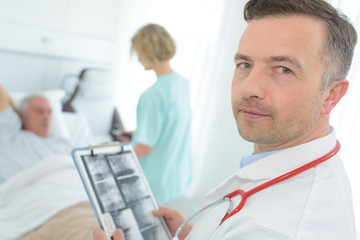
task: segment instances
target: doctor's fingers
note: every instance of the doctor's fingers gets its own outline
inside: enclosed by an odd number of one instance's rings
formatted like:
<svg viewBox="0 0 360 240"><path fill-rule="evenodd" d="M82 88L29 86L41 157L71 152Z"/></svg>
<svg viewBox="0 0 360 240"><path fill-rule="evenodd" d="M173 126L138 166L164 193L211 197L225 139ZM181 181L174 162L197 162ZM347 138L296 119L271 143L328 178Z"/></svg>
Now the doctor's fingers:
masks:
<svg viewBox="0 0 360 240"><path fill-rule="evenodd" d="M180 217L185 219L185 217L178 211L174 209L160 205L158 210L153 210L153 215L157 216L158 217L178 218Z"/></svg>
<svg viewBox="0 0 360 240"><path fill-rule="evenodd" d="M96 227L93 231L93 239L96 240L108 240L103 230L99 227L97 229Z"/></svg>
<svg viewBox="0 0 360 240"><path fill-rule="evenodd" d="M185 221L185 217L178 211L167 207L161 206L160 205L158 210L153 210L152 212L154 216L159 217L164 217L166 222L169 227L171 233L174 237L174 235L179 226ZM191 225L190 228L188 227L185 228L191 230ZM189 231L185 231L183 232L187 232Z"/></svg>
<svg viewBox="0 0 360 240"><path fill-rule="evenodd" d="M153 215L159 217L163 217L170 220L178 219L185 220L185 218L179 211L163 206L160 205L158 210L154 210L152 211Z"/></svg>
<svg viewBox="0 0 360 240"><path fill-rule="evenodd" d="M113 234L113 240L125 240L124 234L122 230L120 229L116 229Z"/></svg>
<svg viewBox="0 0 360 240"><path fill-rule="evenodd" d="M93 236L94 240L108 240L107 236L106 235L102 229L98 227L93 230ZM120 229L116 229L113 234L113 240L125 240L125 238L122 230Z"/></svg>

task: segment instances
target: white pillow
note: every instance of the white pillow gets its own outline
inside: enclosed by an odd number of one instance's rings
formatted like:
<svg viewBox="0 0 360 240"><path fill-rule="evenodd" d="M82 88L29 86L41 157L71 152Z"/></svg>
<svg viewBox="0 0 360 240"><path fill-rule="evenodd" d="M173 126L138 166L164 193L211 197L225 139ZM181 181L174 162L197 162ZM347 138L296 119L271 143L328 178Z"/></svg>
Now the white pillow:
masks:
<svg viewBox="0 0 360 240"><path fill-rule="evenodd" d="M110 79L110 74L108 71L96 70L91 70L91 69L86 71L84 75L82 80L79 82L80 86L78 94L78 96L90 98L101 98L105 97L110 98L109 95L110 97L112 91L112 87Z"/></svg>
<svg viewBox="0 0 360 240"><path fill-rule="evenodd" d="M63 119L62 114L62 108L61 101L65 95L65 91L60 89L56 89L52 90L47 90L34 93L20 92L9 92L15 107L18 108L21 102L26 96L34 94L38 94L45 97L49 102L52 108L52 120L49 135L53 137L57 137L69 141L70 137L67 127Z"/></svg>
<svg viewBox="0 0 360 240"><path fill-rule="evenodd" d="M71 135L70 143L73 148L76 148L88 146L96 143L93 139L92 133L90 128L88 124L87 118L83 115L78 113L68 112L62 112L62 116L64 121L65 122L68 129L68 132L72 134Z"/></svg>

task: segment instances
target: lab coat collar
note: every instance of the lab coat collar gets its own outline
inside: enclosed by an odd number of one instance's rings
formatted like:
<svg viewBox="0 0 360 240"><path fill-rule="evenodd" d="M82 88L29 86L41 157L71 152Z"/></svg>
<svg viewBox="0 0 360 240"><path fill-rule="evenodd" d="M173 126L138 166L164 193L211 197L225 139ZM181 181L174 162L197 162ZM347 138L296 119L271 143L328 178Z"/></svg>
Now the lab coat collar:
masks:
<svg viewBox="0 0 360 240"><path fill-rule="evenodd" d="M299 145L294 147L288 148L259 160L238 171L237 171L236 175L241 178L256 180L274 178L281 175L293 170L322 156L329 152L334 148L336 144L335 132L331 127L330 133L324 137Z"/></svg>
<svg viewBox="0 0 360 240"><path fill-rule="evenodd" d="M226 192L223 191L226 189L233 189L239 187L239 182L243 182L272 179L289 172L306 164L330 152L336 146L336 139L334 130L331 126L329 134L321 138L296 146L288 148L258 160L255 162L237 171L234 175L230 177L210 192L207 195L205 202L210 199L222 197Z"/></svg>

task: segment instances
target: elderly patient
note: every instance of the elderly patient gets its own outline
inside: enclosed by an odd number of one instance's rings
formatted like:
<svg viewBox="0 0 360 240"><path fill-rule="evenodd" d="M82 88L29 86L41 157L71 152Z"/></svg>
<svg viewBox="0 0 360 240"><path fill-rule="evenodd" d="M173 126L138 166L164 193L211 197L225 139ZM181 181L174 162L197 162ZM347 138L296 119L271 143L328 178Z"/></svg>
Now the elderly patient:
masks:
<svg viewBox="0 0 360 240"><path fill-rule="evenodd" d="M6 159L6 161L0 161L0 184L20 171L32 166L46 156L53 154L60 153L69 154L71 150L71 146L66 141L62 139L53 138L48 136L51 117L51 108L49 102L43 97L35 95L24 99L19 110L20 114L15 111L8 93L0 85L0 142L2 147L0 149L0 155L2 159Z"/></svg>
<svg viewBox="0 0 360 240"><path fill-rule="evenodd" d="M90 205L70 155L73 146L63 139L49 136L49 131L51 120L51 107L47 99L39 95L35 95L25 98L16 112L8 92L0 85L0 221L0 239L12 239L20 237L19 239L87 239L91 238L90 229L98 225L94 214ZM16 216L14 211L18 211L21 216ZM67 234L59 229L67 229ZM28 223L23 225L21 221Z"/></svg>

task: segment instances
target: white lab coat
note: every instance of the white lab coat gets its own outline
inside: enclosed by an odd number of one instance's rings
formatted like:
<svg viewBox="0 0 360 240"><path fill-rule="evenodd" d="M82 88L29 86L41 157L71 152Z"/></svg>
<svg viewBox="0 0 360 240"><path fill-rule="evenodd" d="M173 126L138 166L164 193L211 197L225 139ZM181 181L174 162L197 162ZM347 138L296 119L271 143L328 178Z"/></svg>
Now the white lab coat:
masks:
<svg viewBox="0 0 360 240"><path fill-rule="evenodd" d="M195 223L193 230L187 239L196 240L204 239L239 240L269 240L273 239L314 240L351 240L356 238L355 224L351 190L340 156L338 154L323 163L300 174L261 191L249 197L243 209L232 217L227 220L219 227L218 226L227 209L229 204L225 203L203 214ZM266 157L241 169L209 193L205 199L204 206L239 188L246 191L262 183L293 170L324 155L332 150L337 142L333 128L330 133L324 137L295 147L289 148ZM238 204L237 198L234 207Z"/></svg>

